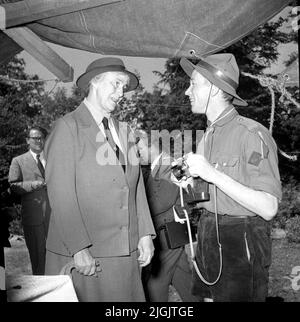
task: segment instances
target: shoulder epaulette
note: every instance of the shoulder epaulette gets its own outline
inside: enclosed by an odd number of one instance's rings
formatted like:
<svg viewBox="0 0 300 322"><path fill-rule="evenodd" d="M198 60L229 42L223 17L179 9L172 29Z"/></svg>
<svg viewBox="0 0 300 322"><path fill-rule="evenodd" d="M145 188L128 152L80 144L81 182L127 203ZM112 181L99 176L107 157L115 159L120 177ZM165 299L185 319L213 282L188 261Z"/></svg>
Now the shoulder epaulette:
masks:
<svg viewBox="0 0 300 322"><path fill-rule="evenodd" d="M249 131L254 133L257 134L260 139L261 143L261 154L263 158L267 158L269 151L268 142L267 138L270 138L270 142L272 142L276 149L276 144L272 136L269 132L267 128L266 128L260 123L256 121L242 116L238 116L237 121L241 124L245 126L246 126Z"/></svg>
<svg viewBox="0 0 300 322"><path fill-rule="evenodd" d="M260 123L252 119L245 117L239 115L238 117L237 115L237 122L246 127L249 131L253 132L257 132L262 126Z"/></svg>

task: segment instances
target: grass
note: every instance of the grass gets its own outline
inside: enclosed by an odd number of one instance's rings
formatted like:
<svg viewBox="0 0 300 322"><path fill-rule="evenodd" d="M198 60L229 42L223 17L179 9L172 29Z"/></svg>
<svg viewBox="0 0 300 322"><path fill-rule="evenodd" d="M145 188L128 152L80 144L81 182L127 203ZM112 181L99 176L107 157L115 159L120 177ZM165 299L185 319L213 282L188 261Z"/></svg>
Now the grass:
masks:
<svg viewBox="0 0 300 322"><path fill-rule="evenodd" d="M273 240L272 255L272 264L269 271L270 275L269 280L269 292L270 300L272 299L275 301L296 302L300 302L300 244L288 243L286 239L281 239L277 240ZM292 269L297 266L299 267L298 273L293 282L298 282L298 290L293 290L290 278L292 271Z"/></svg>
<svg viewBox="0 0 300 322"><path fill-rule="evenodd" d="M7 276L20 275L28 275L32 274L29 256L29 254L23 237L19 236L14 236L10 241L12 248L5 248L5 258L6 274Z"/></svg>
<svg viewBox="0 0 300 322"><path fill-rule="evenodd" d="M300 302L300 244L288 243L286 239L279 239L277 240L273 240L272 253L272 264L270 268L269 291L269 296L268 301L289 302ZM31 269L28 252L23 239L14 238L11 242L13 248L5 248L6 271L6 275L10 276L13 275L24 275L31 274ZM296 276L294 282L296 282L299 277L298 285L299 291L292 289L291 277L292 269L297 266L299 266L298 278ZM169 296L169 302L181 302L179 295L173 287L170 287Z"/></svg>

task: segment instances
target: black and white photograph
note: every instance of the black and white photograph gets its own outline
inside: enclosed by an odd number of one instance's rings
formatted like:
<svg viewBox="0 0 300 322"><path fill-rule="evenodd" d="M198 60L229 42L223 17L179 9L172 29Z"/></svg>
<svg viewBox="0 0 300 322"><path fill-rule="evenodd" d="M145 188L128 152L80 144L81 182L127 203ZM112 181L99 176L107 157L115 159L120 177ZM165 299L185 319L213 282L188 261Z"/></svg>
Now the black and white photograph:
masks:
<svg viewBox="0 0 300 322"><path fill-rule="evenodd" d="M136 320L155 319L198 319L205 302L300 302L300 166L299 29L299 2L294 0L0 0L0 297L0 303L7 306L17 302L101 302L99 317Z"/></svg>

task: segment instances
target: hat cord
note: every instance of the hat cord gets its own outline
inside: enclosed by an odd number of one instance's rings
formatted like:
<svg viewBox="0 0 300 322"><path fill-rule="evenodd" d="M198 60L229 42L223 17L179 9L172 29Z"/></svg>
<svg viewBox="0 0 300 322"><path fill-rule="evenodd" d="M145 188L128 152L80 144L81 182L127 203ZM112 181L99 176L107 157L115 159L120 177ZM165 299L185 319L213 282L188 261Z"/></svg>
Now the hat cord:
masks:
<svg viewBox="0 0 300 322"><path fill-rule="evenodd" d="M204 114L206 115L208 107L209 101L210 101L211 93L213 85L214 84L210 83L211 85L210 89L209 94L206 105L205 112Z"/></svg>

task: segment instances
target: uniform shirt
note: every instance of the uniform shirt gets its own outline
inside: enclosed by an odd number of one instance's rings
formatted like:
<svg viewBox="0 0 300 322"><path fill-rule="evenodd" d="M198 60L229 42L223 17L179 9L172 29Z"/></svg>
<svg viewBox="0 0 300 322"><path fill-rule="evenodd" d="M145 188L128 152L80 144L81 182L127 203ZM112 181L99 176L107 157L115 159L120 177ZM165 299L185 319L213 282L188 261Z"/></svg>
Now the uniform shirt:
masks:
<svg viewBox="0 0 300 322"><path fill-rule="evenodd" d="M282 195L280 177L278 167L277 149L276 144L268 130L261 124L251 119L239 115L232 105L220 115L217 120L209 125L204 135L197 148L197 153L204 155L213 166L236 181L252 189L266 192L276 197L281 200ZM224 193L219 189L217 189L217 212L222 215L225 214L239 216L243 215L248 216L255 216L256 214L245 208ZM209 211L214 213L214 192L213 185L209 184L210 201L203 203L203 207Z"/></svg>

